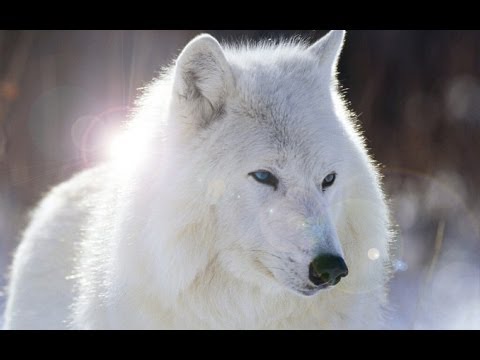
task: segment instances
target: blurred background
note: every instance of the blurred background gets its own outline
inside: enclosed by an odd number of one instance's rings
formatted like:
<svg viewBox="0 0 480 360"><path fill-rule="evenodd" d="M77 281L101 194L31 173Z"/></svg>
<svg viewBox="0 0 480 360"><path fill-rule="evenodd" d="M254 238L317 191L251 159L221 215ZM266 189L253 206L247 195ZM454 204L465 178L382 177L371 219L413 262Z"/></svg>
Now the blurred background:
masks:
<svg viewBox="0 0 480 360"><path fill-rule="evenodd" d="M478 165L480 153L480 31L351 31L347 32L346 45L340 62L339 79L366 135L368 147L381 164L397 237L394 253L394 276L391 283L390 299L392 310L389 329L480 329L480 169ZM197 33L207 32L224 41L244 39L274 39L296 35L316 40L325 34L327 30L311 31L212 31L0 31L0 288L6 283L7 269L30 210L46 191L79 170L93 165L108 156L107 141L125 120L140 87L144 86L178 55L182 47ZM0 314L5 301L4 290L0 295Z"/></svg>

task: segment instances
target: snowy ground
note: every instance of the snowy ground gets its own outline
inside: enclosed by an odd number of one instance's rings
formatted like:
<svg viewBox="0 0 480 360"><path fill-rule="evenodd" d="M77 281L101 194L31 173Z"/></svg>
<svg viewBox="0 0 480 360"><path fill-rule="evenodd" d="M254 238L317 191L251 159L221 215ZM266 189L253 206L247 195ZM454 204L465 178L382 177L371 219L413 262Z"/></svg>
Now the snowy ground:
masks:
<svg viewBox="0 0 480 360"><path fill-rule="evenodd" d="M479 210L467 207L467 200L462 181L452 173L442 173L432 177L403 171L386 175L388 179L387 187L394 187L398 190L392 198L391 206L398 233L395 253L399 269L396 273L391 284L390 301L396 310L391 325L393 329L480 329L480 247Z"/></svg>
<svg viewBox="0 0 480 360"><path fill-rule="evenodd" d="M0 329L4 328L3 327L3 318L4 308L5 298L3 289L4 287L4 282L2 278L0 278ZM1 252L2 248L0 243L0 274L2 274L6 271L4 269L6 268L5 263L5 253L6 252L2 251Z"/></svg>
<svg viewBox="0 0 480 360"><path fill-rule="evenodd" d="M4 301L2 301L4 300L0 301L0 329L3 329L3 324L4 318L3 320L4 305Z"/></svg>
<svg viewBox="0 0 480 360"><path fill-rule="evenodd" d="M461 180L452 173L441 173L432 177L406 171L393 171L386 174L386 188L391 197L391 207L398 234L394 252L394 267L396 271L391 283L390 300L393 310L389 328L394 329L480 329L480 247L479 208L473 209L467 205L467 195ZM5 273L9 248L5 249L5 242L0 239L0 269ZM3 309L4 297L0 295L0 309ZM0 219L0 225L5 223L9 219ZM4 215L10 212L4 211Z"/></svg>

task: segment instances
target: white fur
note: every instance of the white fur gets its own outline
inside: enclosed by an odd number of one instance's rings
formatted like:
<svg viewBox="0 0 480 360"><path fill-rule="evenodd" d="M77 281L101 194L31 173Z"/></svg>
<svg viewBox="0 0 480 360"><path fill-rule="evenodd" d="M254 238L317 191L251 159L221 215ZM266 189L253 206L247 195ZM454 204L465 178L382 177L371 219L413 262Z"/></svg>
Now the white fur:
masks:
<svg viewBox="0 0 480 360"><path fill-rule="evenodd" d="M53 189L35 210L13 261L5 319L7 328L69 328L92 329L123 328L326 328L378 328L383 318L389 265L388 245L390 240L388 213L381 189L379 176L337 91L335 72L344 37L344 31L333 31L312 46L298 41L221 47L210 35L200 35L187 45L174 66L148 88L127 131L130 156L84 172ZM299 293L308 283L308 266L315 256L327 252L345 257L350 274L334 287L306 296ZM265 168L280 178L278 189L257 182L247 173ZM338 173L336 182L325 191L321 190L322 179L332 171ZM379 259L369 259L369 249L378 250Z"/></svg>

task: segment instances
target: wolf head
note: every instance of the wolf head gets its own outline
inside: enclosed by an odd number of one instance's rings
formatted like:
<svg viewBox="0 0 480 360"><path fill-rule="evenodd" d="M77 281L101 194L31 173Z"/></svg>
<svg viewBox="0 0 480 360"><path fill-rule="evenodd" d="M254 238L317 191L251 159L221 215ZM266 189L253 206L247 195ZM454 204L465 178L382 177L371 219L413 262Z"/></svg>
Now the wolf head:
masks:
<svg viewBox="0 0 480 360"><path fill-rule="evenodd" d="M182 275L172 274L170 279L180 288L190 283L214 259L219 261L223 269L242 281L254 283L264 288L287 289L295 294L308 296L360 275L379 276L373 260L365 260L370 249L377 249L381 261L386 259L386 212L376 172L337 92L336 70L345 35L345 31L332 31L311 46L299 41L223 47L210 35L201 35L192 40L181 53L175 64L167 128L169 164L164 171L173 187L169 187L169 196L180 204L176 209L177 239L170 247L169 264L178 261L189 262Z"/></svg>

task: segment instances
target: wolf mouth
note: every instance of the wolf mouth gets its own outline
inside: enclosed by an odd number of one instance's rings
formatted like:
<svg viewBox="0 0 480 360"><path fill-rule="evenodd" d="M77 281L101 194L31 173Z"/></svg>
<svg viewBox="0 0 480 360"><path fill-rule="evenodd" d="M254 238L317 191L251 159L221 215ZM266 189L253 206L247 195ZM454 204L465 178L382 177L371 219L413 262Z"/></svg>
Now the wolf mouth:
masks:
<svg viewBox="0 0 480 360"><path fill-rule="evenodd" d="M307 285L303 288L299 289L297 288L293 290L303 295L309 297L314 295L321 291L322 290L328 289L334 287L330 285L325 285L315 286Z"/></svg>
<svg viewBox="0 0 480 360"><path fill-rule="evenodd" d="M306 284L303 286L299 287L296 285L291 284L282 282L277 279L272 271L268 267L261 263L258 259L256 262L260 269L265 275L274 280L280 284L284 287L295 293L300 295L309 297L314 295L323 290L333 288L335 284L323 284L316 286L317 285Z"/></svg>

